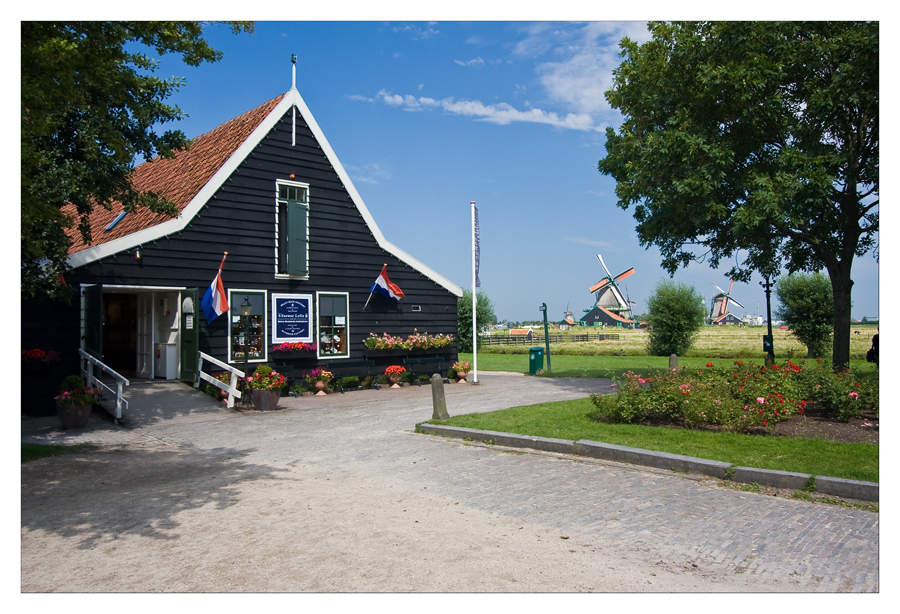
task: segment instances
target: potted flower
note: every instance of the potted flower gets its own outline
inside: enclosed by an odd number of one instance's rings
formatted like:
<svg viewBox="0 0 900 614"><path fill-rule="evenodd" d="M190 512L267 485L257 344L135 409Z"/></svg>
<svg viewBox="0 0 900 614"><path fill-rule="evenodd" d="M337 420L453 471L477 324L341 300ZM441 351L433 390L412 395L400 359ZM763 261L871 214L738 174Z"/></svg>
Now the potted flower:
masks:
<svg viewBox="0 0 900 614"><path fill-rule="evenodd" d="M388 379L391 383L393 388L400 388L399 383L401 379L402 375L406 370L404 367L397 365L393 365L386 368L385 373Z"/></svg>
<svg viewBox="0 0 900 614"><path fill-rule="evenodd" d="M321 367L314 370L308 375L306 377L307 382L313 385L317 390L316 396L324 396L327 383L333 378L333 374Z"/></svg>
<svg viewBox="0 0 900 614"><path fill-rule="evenodd" d="M471 364L465 361L458 361L453 364L451 368L456 372L456 376L458 379L458 383L465 383L467 374L471 369Z"/></svg>
<svg viewBox="0 0 900 614"><path fill-rule="evenodd" d="M58 416L64 430L82 428L86 426L89 418L92 405L101 401L100 389L88 387L80 376L67 376L62 382L60 394L55 397Z"/></svg>
<svg viewBox="0 0 900 614"><path fill-rule="evenodd" d="M276 409L281 394L281 390L285 383L285 377L266 365L259 365L252 374L245 379L245 390L249 390L254 408L261 411L266 411Z"/></svg>

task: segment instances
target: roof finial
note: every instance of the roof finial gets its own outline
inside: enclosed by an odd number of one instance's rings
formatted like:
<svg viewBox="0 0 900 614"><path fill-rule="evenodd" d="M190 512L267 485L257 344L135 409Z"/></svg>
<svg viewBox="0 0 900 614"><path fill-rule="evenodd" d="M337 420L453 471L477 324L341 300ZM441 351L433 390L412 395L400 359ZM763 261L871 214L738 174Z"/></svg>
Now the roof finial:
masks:
<svg viewBox="0 0 900 614"><path fill-rule="evenodd" d="M296 89L296 66L297 58L296 54L291 54L292 72L292 89Z"/></svg>

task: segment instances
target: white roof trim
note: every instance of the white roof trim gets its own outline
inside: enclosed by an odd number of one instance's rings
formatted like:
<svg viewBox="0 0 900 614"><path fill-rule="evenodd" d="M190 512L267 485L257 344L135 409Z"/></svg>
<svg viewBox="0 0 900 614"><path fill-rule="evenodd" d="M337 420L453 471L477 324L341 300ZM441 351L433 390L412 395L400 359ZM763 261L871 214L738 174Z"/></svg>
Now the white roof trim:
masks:
<svg viewBox="0 0 900 614"><path fill-rule="evenodd" d="M463 293L461 288L391 243L385 238L313 116L297 90L292 88L187 205L178 217L126 236L84 250L69 257L69 265L75 268L158 239L183 230L247 157L274 127L290 107L295 106L300 111L329 161L332 165L380 247L460 298Z"/></svg>

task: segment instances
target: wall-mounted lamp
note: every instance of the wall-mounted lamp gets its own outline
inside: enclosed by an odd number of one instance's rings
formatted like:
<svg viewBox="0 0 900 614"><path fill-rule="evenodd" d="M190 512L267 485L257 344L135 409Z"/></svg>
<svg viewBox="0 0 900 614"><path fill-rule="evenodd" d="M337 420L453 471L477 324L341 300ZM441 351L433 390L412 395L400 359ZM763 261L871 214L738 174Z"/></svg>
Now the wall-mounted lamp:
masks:
<svg viewBox="0 0 900 614"><path fill-rule="evenodd" d="M139 260L141 259L142 255L140 248L137 248L134 253L136 259Z"/></svg>

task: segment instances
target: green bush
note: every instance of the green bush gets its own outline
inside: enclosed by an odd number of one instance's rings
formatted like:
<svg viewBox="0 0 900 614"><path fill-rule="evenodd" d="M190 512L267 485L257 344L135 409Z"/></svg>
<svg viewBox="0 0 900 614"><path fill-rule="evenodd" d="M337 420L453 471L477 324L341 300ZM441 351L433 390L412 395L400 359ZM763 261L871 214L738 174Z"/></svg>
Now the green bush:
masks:
<svg viewBox="0 0 900 614"><path fill-rule="evenodd" d="M776 295L781 305L776 310L775 315L787 324L791 333L808 348L807 358L829 357L834 323L834 302L831 284L829 278L821 273L816 272L811 274L793 274L780 278L775 285Z"/></svg>
<svg viewBox="0 0 900 614"><path fill-rule="evenodd" d="M359 377L353 376L348 376L346 377L340 378L337 382L336 386L341 388L348 389L356 388L360 386L360 381Z"/></svg>
<svg viewBox="0 0 900 614"><path fill-rule="evenodd" d="M684 355L691 347L706 317L706 311L704 299L693 286L678 282L662 281L657 286L653 294L647 301L649 311L648 320L650 327L648 337L648 351L651 355L664 356L673 354Z"/></svg>
<svg viewBox="0 0 900 614"><path fill-rule="evenodd" d="M800 365L788 360L785 364L766 367L735 360L731 366L718 366L709 361L704 369L680 369L673 372L656 372L644 377L629 370L615 385L618 390L614 395L590 395L594 408L587 416L592 420L611 423L676 424L690 428L716 426L732 431L742 431L752 427L773 427L777 422L807 411L814 402L819 411L836 420L846 420L859 416L866 406L878 412L877 374L833 373L828 366L822 367L820 362Z"/></svg>
<svg viewBox="0 0 900 614"><path fill-rule="evenodd" d="M372 387L374 383L372 376L368 376L362 380L360 385L364 388L368 389Z"/></svg>

